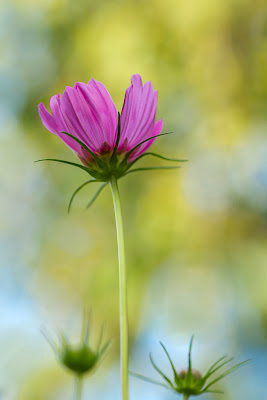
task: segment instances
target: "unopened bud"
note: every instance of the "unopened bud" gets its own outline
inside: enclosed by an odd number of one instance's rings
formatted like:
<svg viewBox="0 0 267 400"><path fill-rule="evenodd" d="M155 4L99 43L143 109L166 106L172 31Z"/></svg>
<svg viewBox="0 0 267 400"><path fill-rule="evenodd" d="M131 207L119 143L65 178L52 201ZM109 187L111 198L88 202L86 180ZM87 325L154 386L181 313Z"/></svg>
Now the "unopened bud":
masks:
<svg viewBox="0 0 267 400"><path fill-rule="evenodd" d="M85 313L84 316L83 326L82 330L80 343L77 345L70 344L63 334L59 332L60 340L59 345L56 343L44 332L43 333L45 337L48 341L53 349L60 363L65 367L72 371L76 375L80 376L88 372L94 368L107 349L109 345L110 341L106 342L103 346L102 342L104 334L104 325L103 325L98 343L94 351L89 344L89 319L87 313Z"/></svg>
<svg viewBox="0 0 267 400"><path fill-rule="evenodd" d="M194 382L201 379L202 378L202 374L196 369L192 368L191 370L191 374L194 380ZM180 370L180 372L178 372L178 376L183 380L187 377L188 372L188 368L183 368L185 369Z"/></svg>
<svg viewBox="0 0 267 400"><path fill-rule="evenodd" d="M167 387L178 394L182 394L184 399L188 399L192 396L198 396L206 392L222 393L221 391L210 389L215 384L237 368L245 364L248 360L242 362L228 369L215 378L211 378L217 371L234 359L224 356L220 358L211 365L207 372L203 375L196 369L192 368L191 354L193 338L192 336L189 347L188 360L188 368L185 368L177 372L173 362L165 346L160 342L161 345L171 365L174 375L173 381L165 375L165 374L154 361L151 354L149 354L152 365L155 369L167 383L163 384L144 376L138 374L132 373L135 376L146 381Z"/></svg>
<svg viewBox="0 0 267 400"><path fill-rule="evenodd" d="M90 371L96 364L98 360L98 355L94 352L86 345L76 348L67 345L63 347L63 348L59 354L59 358L62 364L66 367L71 370L76 374L81 375L85 373Z"/></svg>

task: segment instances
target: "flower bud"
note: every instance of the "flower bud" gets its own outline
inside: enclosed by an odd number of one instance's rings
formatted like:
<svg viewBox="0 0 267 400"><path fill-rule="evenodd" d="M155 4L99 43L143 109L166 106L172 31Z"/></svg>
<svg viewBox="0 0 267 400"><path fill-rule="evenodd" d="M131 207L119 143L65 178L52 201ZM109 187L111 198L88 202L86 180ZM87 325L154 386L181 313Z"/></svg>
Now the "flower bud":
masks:
<svg viewBox="0 0 267 400"><path fill-rule="evenodd" d="M170 356L164 345L160 342L161 345L170 363L174 376L173 380L169 379L165 373L155 364L150 353L149 357L153 367L161 376L165 382L159 382L135 373L131 373L133 376L158 385L163 386L172 391L184 395L184 398L189 399L190 396L197 396L208 392L219 393L223 393L222 391L210 389L214 384L239 367L248 361L247 360L238 364L227 370L223 373L210 381L209 378L220 369L234 359L224 356L211 365L211 366L204 376L196 369L192 368L191 355L193 336L190 342L188 358L188 368L184 368L177 372Z"/></svg>
<svg viewBox="0 0 267 400"><path fill-rule="evenodd" d="M62 365L71 371L77 376L81 376L91 371L96 365L107 349L110 343L110 340L103 345L102 346L102 342L104 334L104 326L103 324L97 347L94 351L89 344L89 319L86 313L84 317L80 343L77 345L70 344L69 342L61 332L59 333L60 341L59 346L52 340L43 332L45 337L53 349L55 353L60 364Z"/></svg>
<svg viewBox="0 0 267 400"><path fill-rule="evenodd" d="M82 345L79 347L75 348L69 345L63 347L59 355L60 362L66 367L78 375L84 374L90 371L96 364L98 360L97 353L93 352L88 345Z"/></svg>
<svg viewBox="0 0 267 400"><path fill-rule="evenodd" d="M191 371L191 372L194 382L201 379L202 378L202 374L196 369L192 368ZM180 370L180 372L178 372L178 376L183 380L187 378L188 372L188 368L183 368L185 369Z"/></svg>

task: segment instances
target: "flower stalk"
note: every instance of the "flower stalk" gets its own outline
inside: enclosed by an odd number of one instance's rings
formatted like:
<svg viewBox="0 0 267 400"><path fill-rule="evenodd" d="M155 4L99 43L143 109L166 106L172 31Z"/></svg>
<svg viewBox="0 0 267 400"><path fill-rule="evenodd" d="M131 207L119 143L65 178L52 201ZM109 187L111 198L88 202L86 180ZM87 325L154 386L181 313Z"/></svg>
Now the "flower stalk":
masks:
<svg viewBox="0 0 267 400"><path fill-rule="evenodd" d="M128 400L128 331L128 319L127 296L127 289L126 268L125 259L124 236L122 215L120 198L117 181L116 177L112 177L110 181L110 185L112 193L113 199L116 223L117 235L118 254L119 266L119 291L120 313L120 348L121 370L121 380L122 396L122 400Z"/></svg>
<svg viewBox="0 0 267 400"><path fill-rule="evenodd" d="M83 377L80 375L79 375L75 377L75 387L74 400L82 400L82 391L83 381Z"/></svg>
<svg viewBox="0 0 267 400"><path fill-rule="evenodd" d="M157 138L172 133L168 132L162 133L163 120L156 120L157 99L158 95L149 80L143 85L140 75L136 74L131 77L131 85L126 89L123 106L120 114L117 109L109 93L102 83L92 79L86 84L78 81L73 87L67 86L62 94L52 96L50 100L51 115L41 102L38 107L40 117L45 127L52 133L59 137L76 155L82 164L64 160L49 158L36 161L51 161L72 166L87 173L90 177L75 190L71 197L68 208L69 213L75 197L83 188L92 183L97 183L101 184L89 202L87 208L91 206L109 182L112 191L116 222L119 266L120 332L121 379L122 391L122 400L128 400L128 326L127 291L123 225L120 199L118 187L118 180L130 173L145 171L165 170L181 168L177 166L156 166L130 169L137 161L146 156L151 156L171 162L181 162L186 160L169 158L153 152L145 152Z"/></svg>

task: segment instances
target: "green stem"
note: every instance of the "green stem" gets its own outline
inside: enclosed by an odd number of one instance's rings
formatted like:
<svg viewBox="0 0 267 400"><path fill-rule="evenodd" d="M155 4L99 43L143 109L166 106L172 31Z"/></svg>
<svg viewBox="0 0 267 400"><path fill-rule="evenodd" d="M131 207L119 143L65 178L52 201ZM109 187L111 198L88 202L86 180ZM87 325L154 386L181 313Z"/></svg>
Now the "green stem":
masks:
<svg viewBox="0 0 267 400"><path fill-rule="evenodd" d="M122 216L121 205L117 181L116 178L113 177L110 182L111 189L113 197L115 215L117 232L118 255L119 265L119 276L120 320L120 348L121 370L121 378L122 396L122 400L128 400L128 322L127 299L127 293L126 270L125 260L124 237Z"/></svg>
<svg viewBox="0 0 267 400"><path fill-rule="evenodd" d="M75 379L75 387L74 396L74 400L82 400L82 377L80 376L76 376Z"/></svg>
<svg viewBox="0 0 267 400"><path fill-rule="evenodd" d="M189 395L187 394L183 394L183 396L182 400L188 400L189 399Z"/></svg>

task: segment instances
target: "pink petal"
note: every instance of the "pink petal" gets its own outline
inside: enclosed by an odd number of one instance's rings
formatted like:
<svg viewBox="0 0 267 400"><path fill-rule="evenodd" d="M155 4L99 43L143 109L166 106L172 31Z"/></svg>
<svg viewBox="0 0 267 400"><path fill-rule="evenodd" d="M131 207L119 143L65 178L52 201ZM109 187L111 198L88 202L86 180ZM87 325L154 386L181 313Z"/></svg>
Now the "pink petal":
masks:
<svg viewBox="0 0 267 400"><path fill-rule="evenodd" d="M80 113L79 107L80 108L84 106L78 102L76 96L76 91L78 90L71 87L66 87L61 99L60 104L60 108L65 122L68 127L68 133L70 133L81 141L87 146L94 151L96 151L96 140L93 135L89 135L84 129L79 119Z"/></svg>
<svg viewBox="0 0 267 400"><path fill-rule="evenodd" d="M154 139L149 140L143 144L138 147L131 155L128 160L130 162L134 161L134 160L146 151L153 143L156 139L157 138L152 138ZM149 137L156 136L160 134L162 130L163 126L163 119L157 121L153 128L152 133ZM142 139L145 140L145 139L146 138Z"/></svg>
<svg viewBox="0 0 267 400"><path fill-rule="evenodd" d="M115 146L117 136L116 133L118 122L118 113L115 105L109 93L105 87L102 83L91 79L87 85L88 90L91 94L92 104L97 112L99 116L99 120L101 121L102 129L104 134L104 138L107 143L113 147Z"/></svg>
<svg viewBox="0 0 267 400"><path fill-rule="evenodd" d="M42 122L46 129L50 131L51 133L56 134L57 134L57 125L52 115L48 112L43 103L40 103L38 106L38 112Z"/></svg>
<svg viewBox="0 0 267 400"><path fill-rule="evenodd" d="M64 117L68 124L71 124L73 130L75 130L83 142L94 147L96 151L103 147L104 142L110 147L114 148L116 140L116 133L118 118L116 108L108 92L103 84L92 79L87 85L83 83L76 83L74 88L66 88L67 95L63 92L62 101L62 110Z"/></svg>
<svg viewBox="0 0 267 400"><path fill-rule="evenodd" d="M79 154L81 146L72 139L66 135L59 133L62 131L70 132L68 128L64 122L60 113L59 103L60 101L60 95L54 95L50 100L50 107L52 112L52 116L41 102L38 106L39 115L45 127L52 133L58 136L65 142L67 146L71 148L74 152Z"/></svg>
<svg viewBox="0 0 267 400"><path fill-rule="evenodd" d="M154 127L157 101L157 91L154 90L150 81L146 82L143 88L141 77L138 75L133 75L131 79L132 85L126 90L121 119L121 139L120 143L124 143L126 139L129 145L128 149L132 148L141 141L147 137L151 136Z"/></svg>
<svg viewBox="0 0 267 400"><path fill-rule="evenodd" d="M68 126L66 124L62 115L60 108L60 94L51 97L50 102L50 108L52 112L53 117L56 122L57 126L57 131L56 135L61 138L62 141L75 152L78 154L82 153L81 152L81 146L74 140L68 136L60 132L64 132L71 133Z"/></svg>

